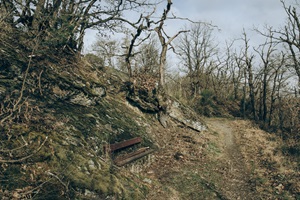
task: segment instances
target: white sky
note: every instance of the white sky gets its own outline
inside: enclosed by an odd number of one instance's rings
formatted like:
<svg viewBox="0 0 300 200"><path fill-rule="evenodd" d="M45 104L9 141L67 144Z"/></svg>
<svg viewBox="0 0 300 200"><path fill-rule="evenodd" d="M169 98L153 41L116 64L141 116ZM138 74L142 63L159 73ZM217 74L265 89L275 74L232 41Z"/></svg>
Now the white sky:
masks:
<svg viewBox="0 0 300 200"><path fill-rule="evenodd" d="M266 24L275 28L282 26L286 20L286 14L282 6L281 0L173 0L173 3L171 11L173 13L178 17L188 18L195 21L200 21L209 22L221 29L221 32L217 33L217 38L218 42L224 42L228 40L236 39L241 37L243 28L245 29L249 38L255 43L257 43L258 38L257 34L252 31L253 27L263 28ZM166 30L168 30L171 36L182 28L184 22L180 21L169 21ZM85 38L85 45L86 49L89 49L90 45L95 42L95 34L88 31ZM285 0L286 5L290 5L296 1L294 0ZM163 9L166 5L167 0L165 0L165 3L161 4ZM158 16L162 15L161 12L158 8Z"/></svg>
<svg viewBox="0 0 300 200"><path fill-rule="evenodd" d="M241 37L243 28L245 28L250 40L258 40L257 35L253 30L254 27L261 29L266 25L276 28L282 27L286 20L286 14L280 1L281 0L174 0L173 9L174 12L182 17L187 17L194 20L210 22L221 30L216 39L221 40L218 42L223 42L226 40L236 39ZM285 0L287 6L296 2L294 0Z"/></svg>

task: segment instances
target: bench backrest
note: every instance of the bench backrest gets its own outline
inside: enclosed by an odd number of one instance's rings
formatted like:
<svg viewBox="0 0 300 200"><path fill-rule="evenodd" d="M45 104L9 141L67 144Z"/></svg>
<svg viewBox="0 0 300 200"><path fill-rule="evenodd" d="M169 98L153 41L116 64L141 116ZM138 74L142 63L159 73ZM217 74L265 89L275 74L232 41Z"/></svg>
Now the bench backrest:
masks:
<svg viewBox="0 0 300 200"><path fill-rule="evenodd" d="M140 143L142 140L142 138L141 137L138 137L134 138L124 141L112 144L106 145L104 147L104 151L106 151L110 153L114 151L129 147L136 144Z"/></svg>

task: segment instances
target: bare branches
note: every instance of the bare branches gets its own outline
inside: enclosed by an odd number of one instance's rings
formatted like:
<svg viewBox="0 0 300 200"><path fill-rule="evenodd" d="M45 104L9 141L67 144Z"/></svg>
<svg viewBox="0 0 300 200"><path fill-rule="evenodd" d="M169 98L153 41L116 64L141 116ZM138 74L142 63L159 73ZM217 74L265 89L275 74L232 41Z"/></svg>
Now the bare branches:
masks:
<svg viewBox="0 0 300 200"><path fill-rule="evenodd" d="M164 24L167 19L167 16L171 9L172 3L173 5L172 0L168 0L167 6L166 7L163 12L161 19L156 23L160 24L156 27L154 29L158 36L159 40L161 44L161 48L162 48L160 56L160 68L159 72L160 78L160 86L163 87L165 83L165 72L166 58L168 47L174 39L180 35L182 33L188 32L187 30L183 30L178 32L174 36L170 37L166 34L163 28Z"/></svg>
<svg viewBox="0 0 300 200"><path fill-rule="evenodd" d="M268 33L264 33L262 32L257 30L260 34L273 40L272 42L280 43L283 44L287 46L290 52L291 57L290 55L291 60L293 63L292 67L295 71L297 76L298 76L298 84L300 88L300 62L299 58L300 52L300 17L296 7L292 6L287 6L285 2L286 1L281 0L282 5L284 10L286 13L287 17L287 21L286 25L282 28L278 30L275 30L271 27L267 28Z"/></svg>
<svg viewBox="0 0 300 200"><path fill-rule="evenodd" d="M127 64L128 74L129 72L129 77L133 76L132 75L132 72L130 60L130 57L134 56L133 55L132 51L134 46L136 46L135 43L137 39L140 35L142 31L142 29L137 29L137 33L136 33L131 41L130 45L128 49L128 51L126 55L125 60ZM146 40L150 37L150 33L148 36L141 41L142 42Z"/></svg>
<svg viewBox="0 0 300 200"><path fill-rule="evenodd" d="M12 27L16 28L20 26L34 35L41 31L45 33L40 36L44 40L48 40L50 39L49 35L54 31L61 32L60 36L64 36L66 40L65 43L71 43L76 41L76 46L72 46L71 44L67 44L74 50L81 50L83 46L83 38L85 30L90 28L99 29L103 28L108 29L114 29L117 24L119 26L122 22L129 23L126 19L121 17L121 15L124 11L140 9L147 6L156 6L148 0L132 0L110 1L99 1L95 0L89 1L84 0L62 1L40 0L36 1L30 0L22 1L12 0L14 1L4 0L0 5L0 9L3 13L1 17L5 17L5 19L1 18L1 21L11 21Z"/></svg>
<svg viewBox="0 0 300 200"><path fill-rule="evenodd" d="M48 138L48 136L46 136L46 137L40 146L31 154L18 159L12 160L4 160L0 159L0 163L19 163L23 162L28 159L32 157L38 153L44 145Z"/></svg>
<svg viewBox="0 0 300 200"><path fill-rule="evenodd" d="M68 184L64 183L58 176L53 173L49 171L47 171L46 174L57 179L65 188L67 192L69 191L68 186Z"/></svg>
<svg viewBox="0 0 300 200"><path fill-rule="evenodd" d="M132 77L132 70L130 60L131 55L132 57L132 52L135 45L136 41L143 31L148 29L150 27L150 23L149 19L150 15L146 16L146 18L143 18L142 14L139 19L138 22L141 21L140 25L137 27L134 25L136 24L128 23L137 29L136 30L135 36L134 34L133 37L128 48L125 59L127 67L128 73L129 73L129 77ZM146 40L150 37L150 34L148 34L148 36L141 40L143 41L139 42L141 43ZM144 23L146 20L146 25L144 25Z"/></svg>
<svg viewBox="0 0 300 200"><path fill-rule="evenodd" d="M164 9L162 16L159 22L159 26L157 28L161 30L163 27L164 23L167 18L167 16L171 8L172 3L173 4L171 0L168 0L168 2L166 8L167 9Z"/></svg>
<svg viewBox="0 0 300 200"><path fill-rule="evenodd" d="M150 31L150 32L154 30L157 33L159 41L160 41L162 50L161 49L160 62L160 86L164 85L164 73L166 62L166 56L169 45L174 51L174 47L170 43L179 35L183 33L188 32L187 30L182 30L178 32L173 36L172 37L168 36L164 29L164 25L166 20L168 19L168 15L171 9L172 4L173 4L171 0L168 0L167 3L166 8L165 8L161 17L158 21L155 21L151 19L153 14L155 13L155 9L151 13L146 16L141 15L138 22L142 21L139 25L131 23L126 20L122 19L119 20L121 20L128 23L132 27L136 29L136 33L134 34L130 44L128 48L128 51L126 57L127 68L129 73L129 76L132 76L130 60L130 57L132 57L132 53L133 47L135 46L137 39L142 35L140 34L144 31ZM150 34L146 34L148 35L143 39L142 39L140 43L144 42L148 37L149 39ZM153 30L151 27L152 25L157 25Z"/></svg>

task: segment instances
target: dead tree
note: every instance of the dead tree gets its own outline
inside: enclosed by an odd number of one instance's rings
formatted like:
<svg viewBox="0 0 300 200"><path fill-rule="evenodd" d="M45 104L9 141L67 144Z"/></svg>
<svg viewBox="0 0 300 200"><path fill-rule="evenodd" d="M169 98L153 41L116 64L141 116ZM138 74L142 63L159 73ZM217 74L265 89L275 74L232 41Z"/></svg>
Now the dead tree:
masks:
<svg viewBox="0 0 300 200"><path fill-rule="evenodd" d="M298 12L297 7L287 6L284 0L281 0L281 2L285 11L287 15L287 21L284 27L278 30L273 30L272 28L268 28L272 31L274 40L275 40L287 46L288 50L289 50L290 56L292 63L289 67L294 70L298 78L298 93L300 93L300 58L299 60L300 52L300 39L299 41L300 33L300 16ZM263 36L269 37L269 35L265 35Z"/></svg>
<svg viewBox="0 0 300 200"><path fill-rule="evenodd" d="M260 107L261 107L259 115L260 120L261 120L265 123L267 122L268 104L267 106L268 93L271 67L273 64L273 55L276 51L275 46L276 48L276 45L273 41L273 39L272 34L265 42L265 43L260 46L260 49L254 49L258 54L262 62L262 67L261 74L262 78L261 82L262 86L262 90L261 92L262 94Z"/></svg>
<svg viewBox="0 0 300 200"><path fill-rule="evenodd" d="M198 23L194 24L190 27L190 32L183 34L178 41L178 45L177 46L179 50L178 52L181 59L184 65L184 68L187 74L188 79L190 86L190 90L191 96L197 97L200 93L202 89L207 89L204 83L210 84L210 80L213 72L216 67L213 63L213 57L217 54L216 47L213 43L212 28L207 24L202 24Z"/></svg>
<svg viewBox="0 0 300 200"><path fill-rule="evenodd" d="M243 33L243 39L245 47L244 56L243 55L246 68L245 71L245 75L249 76L247 77L249 89L249 94L251 105L251 111L253 115L253 119L256 120L256 107L255 94L255 90L253 72L253 60L254 56L253 54L249 54L249 38L248 40L245 30ZM246 76L245 77L246 79Z"/></svg>
<svg viewBox="0 0 300 200"><path fill-rule="evenodd" d="M160 43L161 43L161 49L159 67L159 75L160 79L159 84L161 88L163 88L165 84L165 74L166 60L168 48L171 44L171 43L176 37L182 33L187 32L189 32L186 30L180 31L176 34L174 36L170 37L166 34L163 27L166 20L167 20L167 16L171 8L172 2L172 0L168 0L168 2L166 8L165 10L164 8L163 14L159 22L159 25L154 29L158 35Z"/></svg>

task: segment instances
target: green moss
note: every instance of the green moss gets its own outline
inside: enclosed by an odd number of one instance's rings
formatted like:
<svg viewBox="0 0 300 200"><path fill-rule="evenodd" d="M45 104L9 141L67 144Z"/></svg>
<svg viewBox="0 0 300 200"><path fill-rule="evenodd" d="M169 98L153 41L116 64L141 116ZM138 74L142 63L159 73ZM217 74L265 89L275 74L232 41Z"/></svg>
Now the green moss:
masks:
<svg viewBox="0 0 300 200"><path fill-rule="evenodd" d="M207 149L211 152L217 154L221 153L221 151L218 146L214 143L212 142L210 142L206 145L208 145L208 148Z"/></svg>
<svg viewBox="0 0 300 200"><path fill-rule="evenodd" d="M61 148L60 149L56 151L56 156L57 156L59 160L64 161L68 160L67 154L66 150L65 150Z"/></svg>
<svg viewBox="0 0 300 200"><path fill-rule="evenodd" d="M28 140L33 141L41 140L45 140L46 137L44 133L43 132L31 131L28 135Z"/></svg>
<svg viewBox="0 0 300 200"><path fill-rule="evenodd" d="M69 187L69 191L83 191L87 189L100 194L116 196L119 199L142 199L148 188L135 182L131 178L121 174L119 170L113 169L110 161L105 162L100 160L99 155L102 149L101 144L108 142L112 143L128 139L133 137L140 136L144 138L142 146L151 146L152 144L146 137L146 133L145 128L136 121L137 117L143 118L126 106L125 101L125 94L120 93L116 94L119 86L118 85L107 93L106 97L97 99L97 105L87 107L78 105L71 104L68 99L71 94L83 93L89 97L94 97L96 94L94 90L84 84L92 81L86 80L82 77L72 76L72 73L59 73L60 68L53 66L53 71L44 70L42 82L43 86L48 84L50 88L56 86L67 92L64 98L54 96L52 90L45 89L42 96L32 96L28 93L28 101L33 102L40 109L37 114L40 120L33 123L29 122L25 125L16 123L9 127L9 133L14 135L12 140L4 147L11 148L19 147L24 142L22 138L30 144L23 152L14 153L19 157L25 154L33 152L40 146L48 135L48 138L46 142L35 156L29 159L30 163L30 170L40 172L34 178L32 184L35 188L41 181L49 180L49 176L43 172L48 171L56 175L65 183L70 183ZM18 165L10 165L7 174L11 183L11 188L19 188L30 185L30 177L23 176ZM65 188L58 179L52 178L41 190L40 197L47 199L49 195L58 199L60 195ZM26 180L24 184L14 179L16 176L23 177L19 179ZM94 162L95 168L89 166L89 159ZM116 82L120 81L118 77L109 78ZM151 117L143 119L139 119L139 121L153 120ZM99 80L104 84L107 80ZM76 199L76 194L70 199ZM52 190L51 195L47 190ZM43 163L43 165L39 165L35 163ZM109 125L110 129L105 125Z"/></svg>
<svg viewBox="0 0 300 200"><path fill-rule="evenodd" d="M4 170L3 171L3 177L2 184L1 184L3 188L10 190L16 189L17 187L24 186L25 181L21 181L23 180L19 178L22 177L21 169L19 168L22 166L18 165L11 165L10 167Z"/></svg>
<svg viewBox="0 0 300 200"><path fill-rule="evenodd" d="M112 183L111 182L110 177L111 175L104 172L105 173L101 173L100 170L97 175L92 176L92 180L93 184L92 186L94 191L96 191L100 193L109 194L107 193L112 193L110 189Z"/></svg>
<svg viewBox="0 0 300 200"><path fill-rule="evenodd" d="M171 186L178 191L182 199L215 199L214 196L216 196L217 190L213 182L209 182L203 178L200 174L192 172L195 170L186 170L185 172L181 173L174 172L170 172L167 179L162 182L162 183L166 182L168 184L165 184ZM165 191L170 192L169 187L165 187Z"/></svg>
<svg viewBox="0 0 300 200"><path fill-rule="evenodd" d="M13 126L12 124L12 129L14 132L25 133L29 131L29 127L24 125L25 124L14 124Z"/></svg>

